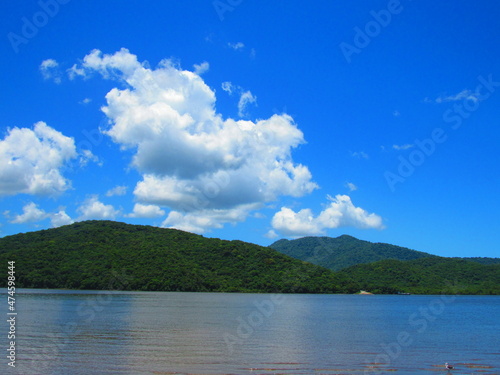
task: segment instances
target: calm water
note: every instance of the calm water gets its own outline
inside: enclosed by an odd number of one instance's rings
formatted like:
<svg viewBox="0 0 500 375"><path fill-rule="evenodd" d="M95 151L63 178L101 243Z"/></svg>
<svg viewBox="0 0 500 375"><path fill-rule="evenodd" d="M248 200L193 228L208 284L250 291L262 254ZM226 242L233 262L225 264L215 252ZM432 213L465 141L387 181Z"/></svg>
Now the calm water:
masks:
<svg viewBox="0 0 500 375"><path fill-rule="evenodd" d="M0 366L0 373L22 374L65 375L96 374L315 374L395 374L447 373L443 365L448 361L456 366L455 374L500 374L500 296L398 296L314 295L226 294L197 293L85 292L25 289L18 291L16 332L17 360L15 369L10 368L4 354ZM8 323L3 319L0 329L2 349L6 353ZM7 318L7 307L4 289L2 297L5 307L2 314Z"/></svg>

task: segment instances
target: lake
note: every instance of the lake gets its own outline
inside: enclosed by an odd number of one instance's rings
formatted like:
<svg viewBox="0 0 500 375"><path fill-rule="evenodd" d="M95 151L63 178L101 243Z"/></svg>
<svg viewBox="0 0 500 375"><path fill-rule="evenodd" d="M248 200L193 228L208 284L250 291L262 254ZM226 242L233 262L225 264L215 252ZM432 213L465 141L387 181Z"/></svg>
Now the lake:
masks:
<svg viewBox="0 0 500 375"><path fill-rule="evenodd" d="M294 294L290 295L254 294L71 291L19 289L16 295L16 368L10 368L4 354L1 365L3 374L83 375L88 374L306 374L395 374L447 373L443 363L448 362L455 366L454 374L500 374L500 296L330 295ZM9 349L6 296L3 289L4 323L0 326L2 349Z"/></svg>

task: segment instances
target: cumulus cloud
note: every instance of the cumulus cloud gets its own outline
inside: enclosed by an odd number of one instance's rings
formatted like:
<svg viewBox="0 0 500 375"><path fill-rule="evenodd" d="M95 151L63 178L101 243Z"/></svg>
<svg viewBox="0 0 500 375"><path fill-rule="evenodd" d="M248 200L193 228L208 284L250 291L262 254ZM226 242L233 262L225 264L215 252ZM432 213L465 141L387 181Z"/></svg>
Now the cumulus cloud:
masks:
<svg viewBox="0 0 500 375"><path fill-rule="evenodd" d="M61 73L59 68L59 64L55 60L51 59L43 60L39 67L40 71L42 75L45 80L53 80L56 84L60 84L61 82Z"/></svg>
<svg viewBox="0 0 500 375"><path fill-rule="evenodd" d="M133 211L131 214L127 215L128 217L137 218L155 218L166 215L164 210L163 210L159 207L155 205L146 205L138 203L137 202L134 206Z"/></svg>
<svg viewBox="0 0 500 375"><path fill-rule="evenodd" d="M0 143L0 195L14 195L22 193L37 195L54 196L60 194L70 188L70 182L62 176L61 170L66 163L77 156L74 140L53 129L43 122L37 122L33 130L26 128L14 128L9 130L7 135Z"/></svg>
<svg viewBox="0 0 500 375"><path fill-rule="evenodd" d="M120 213L119 211L114 209L113 205L106 205L98 200L98 196L94 195L85 200L85 201L78 209L81 215L78 220L89 220L93 219L98 220L114 220Z"/></svg>
<svg viewBox="0 0 500 375"><path fill-rule="evenodd" d="M38 205L32 202L23 207L23 214L17 215L11 221L11 223L19 224L32 223L41 221L47 218L48 214L43 210L38 208Z"/></svg>
<svg viewBox="0 0 500 375"><path fill-rule="evenodd" d="M64 225L68 225L74 223L74 221L69 215L68 216L64 210L60 210L60 211L56 213L50 214L51 224L53 228L59 227Z"/></svg>
<svg viewBox="0 0 500 375"><path fill-rule="evenodd" d="M290 116L284 114L257 121L248 121L225 118L215 110L216 94L196 72L183 70L168 60L161 61L154 70L147 64L140 63L128 50L123 49L112 55L104 55L98 50L93 51L83 59L82 64L74 69L86 77L94 72L100 73L102 77L121 81L126 87L114 88L106 95L107 105L102 109L110 120L111 127L104 132L123 149L130 148L134 152L131 164L143 175L133 191L139 203L167 207L173 210L163 225L193 229L198 232L220 227L223 223L241 221L253 210L282 195L302 196L317 188L307 167L292 161L292 149L305 142L303 135ZM245 100L246 106L254 98L251 94Z"/></svg>
<svg viewBox="0 0 500 375"><path fill-rule="evenodd" d="M314 216L310 209L303 209L297 212L287 207L282 207L280 211L275 214L272 220L272 225L273 229L286 236L293 237L297 237L324 234L326 229L330 229L349 226L364 229L383 229L384 225L381 217L373 213L369 213L362 208L354 206L349 196L345 195L337 195L334 197L327 196L330 202L326 209L321 212L318 216Z"/></svg>
<svg viewBox="0 0 500 375"><path fill-rule="evenodd" d="M63 209L56 213L48 213L38 207L38 205L32 202L23 207L23 213L15 216L11 223L18 224L34 223L42 221L48 218L50 219L52 227L58 227L64 225L70 224L74 222L66 213Z"/></svg>

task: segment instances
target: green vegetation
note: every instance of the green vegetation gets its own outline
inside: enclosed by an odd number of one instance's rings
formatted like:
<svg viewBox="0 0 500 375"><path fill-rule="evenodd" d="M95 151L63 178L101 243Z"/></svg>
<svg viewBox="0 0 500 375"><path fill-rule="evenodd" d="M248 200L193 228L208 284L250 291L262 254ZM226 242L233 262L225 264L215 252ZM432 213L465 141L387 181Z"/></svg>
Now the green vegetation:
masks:
<svg viewBox="0 0 500 375"><path fill-rule="evenodd" d="M359 264L368 263L386 259L409 260L431 257L433 256L430 254L408 249L403 247L380 243L373 243L357 239L346 234L336 238L324 237L306 237L294 240L280 240L269 246L282 253L298 259L328 268L335 271Z"/></svg>
<svg viewBox="0 0 500 375"><path fill-rule="evenodd" d="M0 263L6 265L8 261L16 261L17 287L38 288L107 289L117 284L116 278L125 279L120 281L120 289L131 290L166 291L262 292L347 293L356 292L358 286L324 268L288 257L268 248L238 241L225 241L217 239L210 239L183 231L105 221L86 221L58 228L10 236L0 239ZM7 278L5 265L0 285L5 288Z"/></svg>
<svg viewBox="0 0 500 375"><path fill-rule="evenodd" d="M336 238L324 237L306 237L293 240L282 239L270 245L270 247L286 255L330 269L334 271L338 271L359 264L366 264L382 260L392 259L396 260L405 261L427 258L441 258L431 254L389 244L381 243L373 243L357 239L351 236L343 235ZM486 265L500 264L500 258L489 258L474 257L470 258L449 258L449 259L469 261Z"/></svg>
<svg viewBox="0 0 500 375"><path fill-rule="evenodd" d="M437 257L430 257L410 261L384 260L369 264L361 264L339 271L346 277L351 277L359 283L361 288L376 293L385 293L390 294L399 292L417 294L438 294L442 293L457 294L500 294L500 264L484 265L466 260Z"/></svg>
<svg viewBox="0 0 500 375"><path fill-rule="evenodd" d="M5 287L7 282L7 261L16 261L16 286L30 288L105 289L164 291L297 293L355 293L361 289L376 293L392 293L435 294L444 292L467 294L500 294L500 264L496 258L475 258L471 259L443 258L387 244L374 244L347 236L335 238L310 237L292 241L280 240L271 246L289 255L285 255L273 249L239 241L227 241L209 238L177 230L104 221L86 221L58 228L0 238L0 263L4 265L0 282L0 287ZM341 271L334 272L313 262Z"/></svg>

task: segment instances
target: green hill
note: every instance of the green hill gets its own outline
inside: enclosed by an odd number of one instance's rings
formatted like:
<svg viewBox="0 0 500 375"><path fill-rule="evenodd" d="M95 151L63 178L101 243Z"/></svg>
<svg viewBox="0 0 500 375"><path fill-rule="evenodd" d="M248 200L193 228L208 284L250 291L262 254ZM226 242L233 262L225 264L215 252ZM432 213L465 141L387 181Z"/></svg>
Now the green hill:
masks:
<svg viewBox="0 0 500 375"><path fill-rule="evenodd" d="M270 247L286 255L337 271L354 265L368 263L386 259L409 260L418 259L433 256L430 254L393 245L381 243L373 243L357 239L346 234L336 238L324 237L306 237L294 240L290 240L282 239L270 245Z"/></svg>
<svg viewBox="0 0 500 375"><path fill-rule="evenodd" d="M359 264L366 264L383 260L391 259L405 261L432 257L439 258L435 255L385 243L374 243L357 239L351 236L343 235L336 238L324 237L306 237L293 240L282 239L270 245L270 247L284 254L300 260L306 261L332 270L337 271ZM463 260L486 265L500 264L500 258L473 257L471 258L448 258L456 260Z"/></svg>
<svg viewBox="0 0 500 375"><path fill-rule="evenodd" d="M351 293L358 290L358 286L324 268L294 259L269 248L239 241L226 241L209 238L177 230L127 224L108 221L86 221L58 228L9 236L0 239L0 263L5 265L0 285L5 288L7 279L7 261L16 261L16 283L18 287L42 288L95 289L111 289L117 284L116 279L120 279L119 288L128 290L171 291L263 292Z"/></svg>
<svg viewBox="0 0 500 375"><path fill-rule="evenodd" d="M438 294L442 293L457 294L500 294L500 264L485 265L467 260L436 257L429 257L409 261L391 260L384 260L373 263L355 265L339 272L346 277L351 277L359 283L361 288L376 293L392 293L403 292L417 294Z"/></svg>

